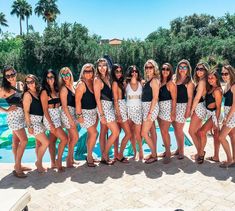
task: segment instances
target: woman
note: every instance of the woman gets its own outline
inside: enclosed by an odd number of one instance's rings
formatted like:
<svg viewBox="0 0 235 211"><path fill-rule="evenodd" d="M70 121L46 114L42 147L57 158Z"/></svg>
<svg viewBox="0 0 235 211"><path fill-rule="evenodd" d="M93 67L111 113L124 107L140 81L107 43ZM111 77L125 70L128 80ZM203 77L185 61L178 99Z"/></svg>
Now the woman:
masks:
<svg viewBox="0 0 235 211"><path fill-rule="evenodd" d="M159 92L159 110L158 121L161 132L161 133L165 148L165 152L163 154L163 162L164 164L168 164L171 160L170 161L171 156L170 145L171 142L169 132L169 128L171 124L171 122L175 120L176 112L176 103L177 89L175 83L172 81L173 71L172 65L168 63L164 63L162 66L160 74L161 78L161 86Z"/></svg>
<svg viewBox="0 0 235 211"><path fill-rule="evenodd" d="M201 62L196 65L194 76L194 82L196 86L194 90L194 97L192 105L191 114L191 119L189 129L189 133L193 141L196 148L198 154L199 146L199 138L197 135L198 130L201 128L203 121L206 117L207 111L206 113L206 108L204 104L204 98L206 94L206 84L209 67L207 63ZM197 154L192 156L192 159L197 159Z"/></svg>
<svg viewBox="0 0 235 211"><path fill-rule="evenodd" d="M42 104L44 115L43 122L46 128L46 129L50 131L50 135L49 142L50 140L49 149L51 160L51 167L53 168L57 168L59 172L60 171L64 171L64 168L62 166L62 157L64 150L65 147L67 143L67 136L63 130L61 126L60 107L59 89L58 84L57 76L55 72L51 69L45 71L43 76L42 87L42 91L40 97ZM56 161L56 142L57 138L60 139L60 143L58 149L58 156Z"/></svg>
<svg viewBox="0 0 235 211"><path fill-rule="evenodd" d="M39 173L42 173L46 171L42 164L42 160L47 148L49 144L49 141L47 137L44 132L45 132L44 127L42 123L43 115L43 111L42 106L39 95L41 90L37 77L31 74L30 74L26 76L25 80L25 84L23 100L23 105L25 117L26 125L28 129L29 133L34 135L36 139L39 144L36 151L37 159L35 163L36 166Z"/></svg>
<svg viewBox="0 0 235 211"><path fill-rule="evenodd" d="M95 167L94 161L93 159L92 152L96 142L97 132L97 116L96 103L94 93L94 89L93 85L94 77L95 70L93 64L88 63L84 65L83 66L80 74L80 78L77 85L75 93L76 107L76 113L77 121L80 123L81 127L86 128L88 133L87 142L87 159L86 159L88 167Z"/></svg>
<svg viewBox="0 0 235 211"><path fill-rule="evenodd" d="M234 68L230 65L226 65L224 66L223 66L221 74L223 79L226 84L226 86L224 92L225 103L224 104L224 116L223 125L221 131L220 130L219 140L223 147L226 153L227 159L227 161L226 161L219 166L224 168L235 166L234 161L235 163L235 72ZM230 137L232 149L232 154L231 152L229 144L227 140L226 139L227 135Z"/></svg>
<svg viewBox="0 0 235 211"><path fill-rule="evenodd" d="M27 136L24 127L25 127L24 112L23 114L22 104L23 82L17 82L16 78L17 74L16 70L12 67L8 66L3 69L3 74L2 85L0 89L0 98L4 98L7 102L9 106L7 109L0 106L0 111L7 112L7 122L8 126L12 131L12 149L14 156L15 162L13 174L17 177L24 178L28 176L22 171L32 170L30 168L24 167L21 164L22 157L27 143Z"/></svg>
<svg viewBox="0 0 235 211"><path fill-rule="evenodd" d="M190 64L188 60L182 59L178 64L176 70L176 77L175 82L177 86L177 95L176 112L176 116L175 121L173 121L174 132L176 137L178 147L175 153L176 154L178 159L183 159L184 157L184 136L183 129L185 122L188 117L190 117L194 86L192 81L191 78L191 68Z"/></svg>
<svg viewBox="0 0 235 211"><path fill-rule="evenodd" d="M155 162L156 160L157 162L157 154L154 146L154 142L150 136L149 135L151 128L153 125L153 123L157 118L159 110L158 103L158 98L160 85L159 76L159 69L157 63L153 60L150 59L145 63L144 68L145 74L147 81L144 86L143 88L142 99L142 104L143 122L141 131L141 135L146 141L151 150L151 156L144 162L148 164Z"/></svg>
<svg viewBox="0 0 235 211"><path fill-rule="evenodd" d="M121 143L120 151L116 159L121 162L125 163L129 163L127 159L123 156L123 152L129 139L131 138L131 132L130 127L128 123L127 109L125 97L125 92L124 79L123 75L122 68L119 64L114 64L111 72L113 84L112 82L112 88L114 104L116 117L119 128L123 129L125 133L125 135L122 140ZM117 142L118 144L118 139Z"/></svg>
<svg viewBox="0 0 235 211"><path fill-rule="evenodd" d="M204 161L205 151L204 151L207 140L206 136L208 131L213 130L213 136L214 140L215 152L214 153L216 158L219 160L219 144L220 146L219 139L219 120L221 107L222 97L222 91L218 73L214 70L212 70L208 75L207 83L206 86L207 92L205 97L205 101L207 112L208 119L207 120L199 130L198 133L199 138L200 142L199 147L197 162L198 164L202 164Z"/></svg>
<svg viewBox="0 0 235 211"><path fill-rule="evenodd" d="M109 69L108 64L106 59L102 58L101 58L97 60L96 76L94 80L94 89L95 97L97 105L98 113L101 124L102 125L107 126L107 128L111 130L111 134L108 138L107 143L104 142L106 142L104 137L100 137L100 143L101 147L102 155L101 163L109 165L113 165L113 162L109 160L108 155L109 151L111 147L114 143L118 136L120 131L116 122L114 111L113 103L112 101L113 99L109 73ZM106 130L105 133L103 131L103 135L106 134Z"/></svg>
<svg viewBox="0 0 235 211"><path fill-rule="evenodd" d="M139 71L135 65L133 65L128 68L126 80L126 101L128 118L128 122L130 126L132 133L131 141L134 153L134 160L136 157L136 141L137 141L139 148L139 160L142 160L143 158L142 139L141 135L142 117L142 107L141 103L142 89L140 72Z"/></svg>
<svg viewBox="0 0 235 211"><path fill-rule="evenodd" d="M59 75L60 95L60 97L62 108L61 114L62 122L64 126L68 131L68 147L67 166L68 168L72 168L74 163L74 148L77 142L79 137L78 135L77 126L76 121L77 123L75 112L75 93L74 84L73 86L74 81L73 76L71 71L68 67L64 67L60 70Z"/></svg>

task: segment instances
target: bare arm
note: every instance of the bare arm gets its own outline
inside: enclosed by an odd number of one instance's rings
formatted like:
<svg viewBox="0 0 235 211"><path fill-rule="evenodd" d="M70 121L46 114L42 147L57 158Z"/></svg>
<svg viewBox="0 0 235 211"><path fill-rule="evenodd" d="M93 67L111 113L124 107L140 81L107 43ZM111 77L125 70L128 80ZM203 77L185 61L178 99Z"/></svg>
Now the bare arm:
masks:
<svg viewBox="0 0 235 211"><path fill-rule="evenodd" d="M192 106L191 113L193 113L200 100L204 93L206 89L206 84L204 80L203 81L199 81L197 89L197 91L196 95L193 100Z"/></svg>
<svg viewBox="0 0 235 211"><path fill-rule="evenodd" d="M169 90L171 95L172 101L172 105L171 116L171 120L174 121L176 116L176 109L177 93L177 88L176 84L172 81L170 81L169 84Z"/></svg>
<svg viewBox="0 0 235 211"><path fill-rule="evenodd" d="M5 112L9 112L15 110L17 107L14 105L12 105L7 108L0 107L0 111ZM0 88L0 98L1 98L5 99L7 97L5 95L6 91L2 88Z"/></svg>
<svg viewBox="0 0 235 211"><path fill-rule="evenodd" d="M80 81L77 86L75 92L75 96L76 112L76 116L79 123L83 123L84 122L82 114L82 107L81 102L84 92L85 94L86 88L83 82L81 81Z"/></svg>
<svg viewBox="0 0 235 211"><path fill-rule="evenodd" d="M222 97L222 93L220 89L216 89L213 94L215 99L216 111L216 115L217 123L220 122L218 121L220 116L221 110Z"/></svg>
<svg viewBox="0 0 235 211"><path fill-rule="evenodd" d="M67 100L68 91L66 87L64 86L63 86L60 91L60 96L62 108L66 115L69 121L71 127L75 127L75 124L71 115L68 109Z"/></svg>
<svg viewBox="0 0 235 211"><path fill-rule="evenodd" d="M234 84L231 88L231 92L233 93L233 103L226 118L226 122L228 122L230 118L231 118L235 111L235 86Z"/></svg>
<svg viewBox="0 0 235 211"><path fill-rule="evenodd" d="M30 118L30 106L32 102L32 98L30 94L27 92L26 92L23 97L23 107L25 118L26 124L29 131L29 133L31 133L32 135L33 131L33 130Z"/></svg>
<svg viewBox="0 0 235 211"><path fill-rule="evenodd" d="M187 85L187 89L188 99L185 115L185 119L186 118L190 117L191 111L191 109L193 97L194 84L192 82L188 82L190 83Z"/></svg>
<svg viewBox="0 0 235 211"><path fill-rule="evenodd" d="M113 82L112 87L113 97L114 101L114 105L117 117L120 118L121 116L121 114L118 102L119 98L119 92L118 94L119 88L117 82Z"/></svg>

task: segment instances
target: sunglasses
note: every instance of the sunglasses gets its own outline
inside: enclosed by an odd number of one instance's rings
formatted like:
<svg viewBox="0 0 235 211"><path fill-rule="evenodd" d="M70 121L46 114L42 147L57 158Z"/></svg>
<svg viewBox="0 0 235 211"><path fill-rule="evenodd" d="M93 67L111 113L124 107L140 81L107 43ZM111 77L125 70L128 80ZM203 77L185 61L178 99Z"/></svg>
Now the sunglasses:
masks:
<svg viewBox="0 0 235 211"><path fill-rule="evenodd" d="M165 71L170 71L170 69L168 68L163 68L160 70Z"/></svg>
<svg viewBox="0 0 235 211"><path fill-rule="evenodd" d="M201 72L205 70L205 68L202 68L196 67L196 71L201 71Z"/></svg>
<svg viewBox="0 0 235 211"><path fill-rule="evenodd" d="M228 76L230 74L228 72L224 73L222 71L221 76Z"/></svg>
<svg viewBox="0 0 235 211"><path fill-rule="evenodd" d="M116 74L121 73L122 75L122 70L115 70L115 72Z"/></svg>
<svg viewBox="0 0 235 211"><path fill-rule="evenodd" d="M138 73L138 71L136 70L132 70L131 73Z"/></svg>
<svg viewBox="0 0 235 211"><path fill-rule="evenodd" d="M179 70L188 70L188 67L186 66L179 66Z"/></svg>
<svg viewBox="0 0 235 211"><path fill-rule="evenodd" d="M16 75L16 73L11 73L13 74L8 74L10 75L6 74L5 77L7 79L14 78Z"/></svg>
<svg viewBox="0 0 235 211"><path fill-rule="evenodd" d="M91 70L84 70L85 75L86 74L93 73L93 71Z"/></svg>
<svg viewBox="0 0 235 211"><path fill-rule="evenodd" d="M46 78L47 80L51 80L54 79L54 76L47 76Z"/></svg>
<svg viewBox="0 0 235 211"><path fill-rule="evenodd" d="M108 65L104 64L102 65L98 65L99 69L101 67L106 67Z"/></svg>
<svg viewBox="0 0 235 211"><path fill-rule="evenodd" d="M67 74L61 74L62 79L63 78L72 76L71 75L70 73L65 73Z"/></svg>
<svg viewBox="0 0 235 211"><path fill-rule="evenodd" d="M153 69L155 67L151 66L145 66L145 69Z"/></svg>
<svg viewBox="0 0 235 211"><path fill-rule="evenodd" d="M33 84L36 82L33 80L29 80L31 81L26 81L24 82L28 85Z"/></svg>

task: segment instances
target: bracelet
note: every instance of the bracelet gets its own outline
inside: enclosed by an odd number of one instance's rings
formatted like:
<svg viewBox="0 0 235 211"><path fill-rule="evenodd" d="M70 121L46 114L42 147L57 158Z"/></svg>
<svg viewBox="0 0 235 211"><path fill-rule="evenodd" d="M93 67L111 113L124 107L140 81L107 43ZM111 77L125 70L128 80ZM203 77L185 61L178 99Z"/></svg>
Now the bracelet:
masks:
<svg viewBox="0 0 235 211"><path fill-rule="evenodd" d="M152 114L153 113L149 111L148 114Z"/></svg>
<svg viewBox="0 0 235 211"><path fill-rule="evenodd" d="M104 114L100 114L100 118L103 118L105 115Z"/></svg>
<svg viewBox="0 0 235 211"><path fill-rule="evenodd" d="M82 116L83 118L83 114L81 112L80 114L76 114L77 119L81 118Z"/></svg>

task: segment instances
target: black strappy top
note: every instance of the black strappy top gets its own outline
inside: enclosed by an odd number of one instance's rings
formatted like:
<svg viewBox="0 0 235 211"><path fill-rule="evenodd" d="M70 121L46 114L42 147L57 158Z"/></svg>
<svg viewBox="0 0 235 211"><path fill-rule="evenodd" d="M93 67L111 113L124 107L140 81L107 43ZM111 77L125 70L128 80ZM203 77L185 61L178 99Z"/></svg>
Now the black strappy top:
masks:
<svg viewBox="0 0 235 211"><path fill-rule="evenodd" d="M162 86L159 91L159 101L164 101L171 100L172 99L170 91L168 90L166 84Z"/></svg>
<svg viewBox="0 0 235 211"><path fill-rule="evenodd" d="M113 97L112 93L112 89L101 79L101 81L102 81L104 85L102 90L101 91L101 99L100 97L101 100L112 101Z"/></svg>
<svg viewBox="0 0 235 211"><path fill-rule="evenodd" d="M215 111L216 110L216 106L215 108L208 108L208 107L211 103L215 103L215 98L213 96L213 92L209 94L208 92L205 97L206 108L211 111Z"/></svg>
<svg viewBox="0 0 235 211"><path fill-rule="evenodd" d="M68 91L67 98L67 105L73 107L75 107L75 95L70 89L66 87Z"/></svg>
<svg viewBox="0 0 235 211"><path fill-rule="evenodd" d="M22 92L18 90L17 92L16 90L16 92L5 99L9 105L9 106L14 105L18 107L22 107Z"/></svg>
<svg viewBox="0 0 235 211"><path fill-rule="evenodd" d="M181 85L177 85L177 103L187 103L188 101L187 87L183 84L179 84Z"/></svg>
<svg viewBox="0 0 235 211"><path fill-rule="evenodd" d="M35 97L29 92L30 96L31 94L32 100L32 101L30 105L30 109L29 113L33 115L43 116L43 110L42 105L40 99L39 99Z"/></svg>
<svg viewBox="0 0 235 211"><path fill-rule="evenodd" d="M86 88L86 90L82 97L81 102L82 109L95 109L96 107L96 102L95 98L94 93L91 92L88 87L86 83L84 81Z"/></svg>
<svg viewBox="0 0 235 211"><path fill-rule="evenodd" d="M146 83L143 88L142 95L142 102L151 102L153 98L152 89L151 85L150 87L150 83L152 80L152 79Z"/></svg>
<svg viewBox="0 0 235 211"><path fill-rule="evenodd" d="M194 99L197 93L197 89L198 85L197 85L194 90ZM203 96L202 96L199 101L199 103L204 102Z"/></svg>
<svg viewBox="0 0 235 211"><path fill-rule="evenodd" d="M48 100L48 104L50 105L54 105L54 109L56 106L56 104L61 104L60 98L58 97L53 98L50 93L49 96L49 97L52 99Z"/></svg>
<svg viewBox="0 0 235 211"><path fill-rule="evenodd" d="M224 106L232 106L233 102L233 94L230 88L225 94L224 92L225 103L224 101Z"/></svg>

